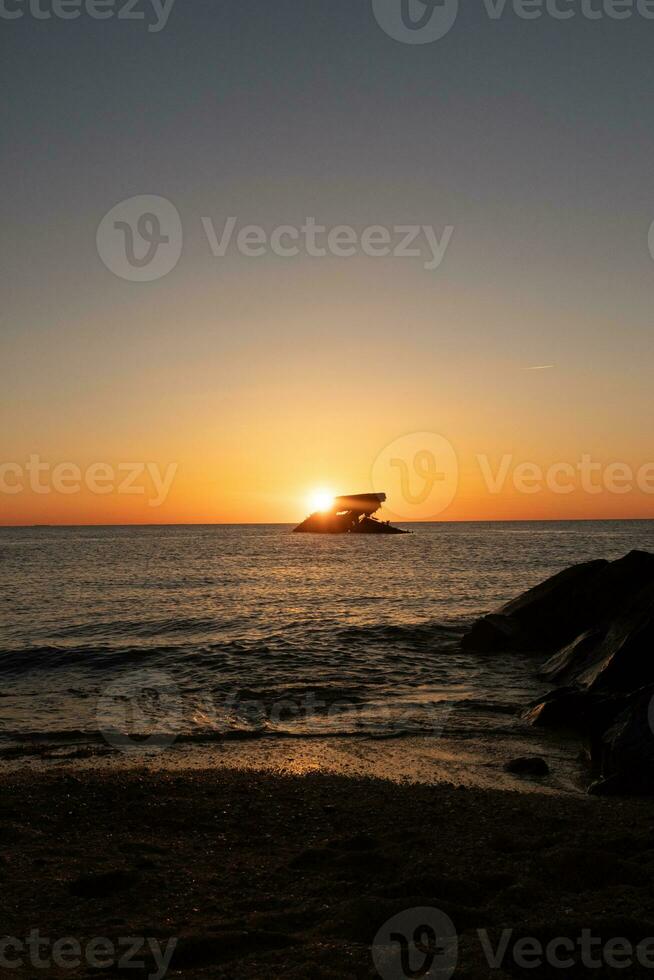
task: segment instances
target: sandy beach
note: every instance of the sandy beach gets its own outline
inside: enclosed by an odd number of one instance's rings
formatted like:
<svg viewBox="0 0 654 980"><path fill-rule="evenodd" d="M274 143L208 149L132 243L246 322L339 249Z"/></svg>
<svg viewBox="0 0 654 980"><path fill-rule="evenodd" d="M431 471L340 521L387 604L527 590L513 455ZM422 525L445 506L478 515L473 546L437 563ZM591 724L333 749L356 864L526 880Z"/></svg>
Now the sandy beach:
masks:
<svg viewBox="0 0 654 980"><path fill-rule="evenodd" d="M380 926L396 914L422 907L436 908L451 920L459 937L456 970L429 977L589 976L579 939L587 929L603 944L621 937L635 945L654 935L652 806L647 801L484 790L446 785L404 784L314 772L299 776L228 769L163 771L145 768L86 770L67 767L26 770L1 775L0 815L3 934L18 942L4 949L2 976L163 976L245 978L278 977L331 978L380 976L370 950ZM527 936L542 942L561 936L576 944L575 966L565 969L548 963L527 970L516 962L515 941ZM57 968L51 954L54 942L72 937L81 951L78 967ZM495 949L504 930L512 930L501 965L489 965L482 936ZM652 969L634 962L628 973L609 964L601 976L649 976ZM35 970L26 942L39 930L41 965ZM126 936L143 939L128 964ZM75 946L61 947L74 960Z"/></svg>

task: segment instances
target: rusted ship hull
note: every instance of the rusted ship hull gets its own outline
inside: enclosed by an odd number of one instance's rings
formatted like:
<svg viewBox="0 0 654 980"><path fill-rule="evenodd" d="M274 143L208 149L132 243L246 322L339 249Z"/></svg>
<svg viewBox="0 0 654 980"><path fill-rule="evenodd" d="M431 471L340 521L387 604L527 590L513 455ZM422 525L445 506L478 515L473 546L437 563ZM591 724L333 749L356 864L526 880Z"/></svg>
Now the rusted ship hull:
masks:
<svg viewBox="0 0 654 980"><path fill-rule="evenodd" d="M371 516L378 510L386 497L382 492L377 494L358 494L341 496L334 499L333 507L329 511L313 513L294 529L294 533L353 534L404 534L410 532L394 527L388 522L379 521Z"/></svg>

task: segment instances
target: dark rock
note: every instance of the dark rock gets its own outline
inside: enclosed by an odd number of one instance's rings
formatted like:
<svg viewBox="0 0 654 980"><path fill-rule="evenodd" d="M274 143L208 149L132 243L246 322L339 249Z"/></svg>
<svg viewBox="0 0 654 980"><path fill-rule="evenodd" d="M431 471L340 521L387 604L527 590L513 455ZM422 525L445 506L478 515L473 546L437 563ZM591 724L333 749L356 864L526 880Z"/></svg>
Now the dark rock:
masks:
<svg viewBox="0 0 654 980"><path fill-rule="evenodd" d="M582 633L556 653L546 662L541 670L541 674L548 679L566 684L575 679L586 664L589 656L598 646L605 636L606 630L592 629Z"/></svg>
<svg viewBox="0 0 654 980"><path fill-rule="evenodd" d="M623 612L611 624L604 639L594 650L589 652L575 679L578 684L591 690L629 691L654 681L654 586L648 586L629 602Z"/></svg>
<svg viewBox="0 0 654 980"><path fill-rule="evenodd" d="M518 757L507 762L504 767L507 772L520 775L543 776L549 775L550 771L548 764L542 757Z"/></svg>
<svg viewBox="0 0 654 980"><path fill-rule="evenodd" d="M638 594L649 586L654 586L654 555L640 551L633 551L612 563L602 559L578 564L565 569L525 592L493 613L478 620L462 640L464 648L481 652L497 652L503 650L519 650L545 653L561 651L561 659L552 663L549 669L564 671L568 664L570 653L561 649L578 642L580 635L589 631L601 633L617 616L621 615Z"/></svg>
<svg viewBox="0 0 654 980"><path fill-rule="evenodd" d="M476 620L469 632L462 639L462 645L463 649L479 652L499 652L514 649L519 646L521 638L521 631L518 623L508 617L498 613L493 613Z"/></svg>
<svg viewBox="0 0 654 980"><path fill-rule="evenodd" d="M596 768L599 768L599 779L589 788L595 795L606 795L618 793L654 793L654 684L633 692L623 710L618 713L602 735L598 745Z"/></svg>
<svg viewBox="0 0 654 980"><path fill-rule="evenodd" d="M591 693L575 687L562 687L554 690L527 707L522 716L524 720L533 725L555 729L567 729L586 735L603 732L621 710L626 706L627 700L623 694Z"/></svg>
<svg viewBox="0 0 654 980"><path fill-rule="evenodd" d="M516 598L496 612L478 620L462 642L465 648L485 652L522 651L550 654L541 671L544 677L566 684L527 707L522 718L531 724L578 732L589 739L592 772L599 777L592 785L592 793L654 792L654 721L650 704L654 691L654 554L636 550L613 562L599 561L587 562L568 568ZM546 774L537 768L545 764L543 760L514 760L505 767L508 771L533 775Z"/></svg>
<svg viewBox="0 0 654 980"><path fill-rule="evenodd" d="M539 651L551 649L570 641L582 631L591 585L608 566L608 561L596 560L575 565L560 572L514 599L499 610L502 615L511 617L522 629L522 643L531 642Z"/></svg>

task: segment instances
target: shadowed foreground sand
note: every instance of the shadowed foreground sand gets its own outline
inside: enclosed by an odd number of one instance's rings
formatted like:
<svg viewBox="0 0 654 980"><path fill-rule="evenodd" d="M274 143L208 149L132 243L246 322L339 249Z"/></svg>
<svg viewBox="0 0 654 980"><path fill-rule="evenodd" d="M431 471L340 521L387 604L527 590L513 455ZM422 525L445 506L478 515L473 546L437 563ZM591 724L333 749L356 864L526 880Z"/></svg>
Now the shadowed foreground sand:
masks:
<svg viewBox="0 0 654 980"><path fill-rule="evenodd" d="M603 941L623 936L635 943L654 935L654 809L649 801L494 792L445 786L411 785L314 773L299 777L218 769L183 772L65 770L52 774L33 771L2 775L0 799L2 933L25 940L34 929L50 941L71 936L84 946L93 937L107 937L118 950L121 937L154 937L163 947L171 936L178 939L168 976L241 978L284 977L324 978L377 976L369 946L382 923L397 912L417 906L435 906L451 917L459 934L459 963L454 977L553 976L653 976L653 968L606 969L602 974L584 967L522 969L513 962L510 944L503 968L490 968L484 957L477 929L489 928L494 946L503 928L514 928L511 943L522 936L578 938L586 928ZM143 970L115 966L61 970L29 967L27 956L23 970L2 968L1 976L157 976L151 957Z"/></svg>

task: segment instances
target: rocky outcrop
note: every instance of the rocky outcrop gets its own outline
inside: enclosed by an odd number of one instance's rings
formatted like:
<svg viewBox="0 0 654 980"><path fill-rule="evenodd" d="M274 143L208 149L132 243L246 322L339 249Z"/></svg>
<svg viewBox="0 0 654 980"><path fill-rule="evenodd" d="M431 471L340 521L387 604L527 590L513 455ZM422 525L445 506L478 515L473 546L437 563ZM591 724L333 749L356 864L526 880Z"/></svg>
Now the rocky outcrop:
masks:
<svg viewBox="0 0 654 980"><path fill-rule="evenodd" d="M476 622L462 642L466 649L487 653L519 650L544 657L542 676L560 685L542 700L529 706L523 717L531 724L581 733L589 740L594 777L591 792L654 792L654 714L651 701L654 696L654 554L636 550L616 561L591 561L568 568Z"/></svg>
<svg viewBox="0 0 654 980"><path fill-rule="evenodd" d="M566 569L529 590L496 611L478 620L463 640L464 648L480 652L510 649L539 652L555 649L578 634L588 604L587 593L590 584L608 565L607 561L599 560L579 564Z"/></svg>
<svg viewBox="0 0 654 980"><path fill-rule="evenodd" d="M617 561L596 560L574 565L556 574L475 623L463 640L464 648L480 652L491 652L512 649L539 654L558 651L578 641L584 633L606 630L645 586L654 585L654 555L644 551L633 551Z"/></svg>

